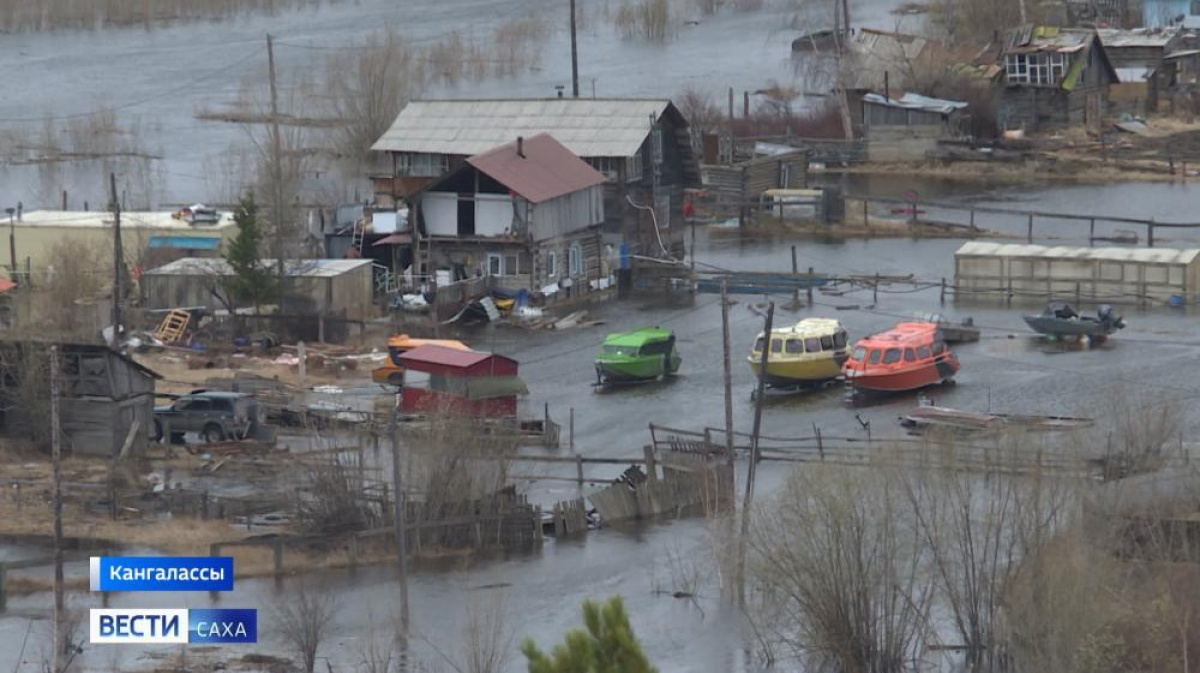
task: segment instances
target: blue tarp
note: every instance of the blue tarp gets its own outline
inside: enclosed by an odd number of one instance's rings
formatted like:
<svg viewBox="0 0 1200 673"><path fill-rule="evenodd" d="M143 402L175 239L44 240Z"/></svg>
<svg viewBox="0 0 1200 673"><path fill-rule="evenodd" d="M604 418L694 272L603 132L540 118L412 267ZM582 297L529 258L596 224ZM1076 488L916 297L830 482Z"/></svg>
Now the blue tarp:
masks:
<svg viewBox="0 0 1200 673"><path fill-rule="evenodd" d="M167 236L151 236L149 243L149 249L209 250L218 250L222 241L219 237L168 236Z"/></svg>

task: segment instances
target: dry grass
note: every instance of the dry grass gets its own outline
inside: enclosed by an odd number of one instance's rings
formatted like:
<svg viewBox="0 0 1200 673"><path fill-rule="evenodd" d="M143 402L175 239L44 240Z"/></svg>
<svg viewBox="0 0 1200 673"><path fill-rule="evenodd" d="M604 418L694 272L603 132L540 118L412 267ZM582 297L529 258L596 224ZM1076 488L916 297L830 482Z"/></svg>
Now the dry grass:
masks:
<svg viewBox="0 0 1200 673"><path fill-rule="evenodd" d="M280 11L321 4L323 0L92 0L84 2L77 0L0 0L0 32L29 32L67 30L96 30L108 27L139 26L150 28L186 21L217 20L229 19L253 13L275 14Z"/></svg>
<svg viewBox="0 0 1200 673"><path fill-rule="evenodd" d="M670 0L623 0L618 8L614 20L615 25L626 39L638 39L650 42L663 42L670 36L672 15Z"/></svg>

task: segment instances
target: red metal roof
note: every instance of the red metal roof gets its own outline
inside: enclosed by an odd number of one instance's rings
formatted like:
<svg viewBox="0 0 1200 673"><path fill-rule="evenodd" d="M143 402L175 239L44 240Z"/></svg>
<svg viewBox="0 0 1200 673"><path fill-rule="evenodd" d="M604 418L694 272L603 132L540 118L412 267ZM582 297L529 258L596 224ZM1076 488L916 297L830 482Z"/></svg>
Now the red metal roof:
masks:
<svg viewBox="0 0 1200 673"><path fill-rule="evenodd" d="M430 365L456 369L466 370L492 360L502 365L497 373L505 375L515 374L516 361L501 355L471 350L461 350L435 345L425 345L405 352L399 357L406 367L413 365ZM419 366L415 369L421 370Z"/></svg>
<svg viewBox="0 0 1200 673"><path fill-rule="evenodd" d="M604 183L607 179L547 133L542 133L523 139L518 153L518 140L470 157L466 161L480 171L491 177L525 199L536 204Z"/></svg>
<svg viewBox="0 0 1200 673"><path fill-rule="evenodd" d="M3 293L13 289L18 285L10 279L6 279L0 278L0 293Z"/></svg>

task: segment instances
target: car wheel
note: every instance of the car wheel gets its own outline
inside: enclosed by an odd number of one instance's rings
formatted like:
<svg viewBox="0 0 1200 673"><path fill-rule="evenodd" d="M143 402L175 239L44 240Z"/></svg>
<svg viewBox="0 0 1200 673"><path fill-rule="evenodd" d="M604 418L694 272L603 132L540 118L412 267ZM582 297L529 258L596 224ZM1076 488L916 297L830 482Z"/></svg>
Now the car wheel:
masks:
<svg viewBox="0 0 1200 673"><path fill-rule="evenodd" d="M201 436L204 442L208 443L224 441L225 439L225 433L219 424L214 423L210 423L205 425L202 431Z"/></svg>

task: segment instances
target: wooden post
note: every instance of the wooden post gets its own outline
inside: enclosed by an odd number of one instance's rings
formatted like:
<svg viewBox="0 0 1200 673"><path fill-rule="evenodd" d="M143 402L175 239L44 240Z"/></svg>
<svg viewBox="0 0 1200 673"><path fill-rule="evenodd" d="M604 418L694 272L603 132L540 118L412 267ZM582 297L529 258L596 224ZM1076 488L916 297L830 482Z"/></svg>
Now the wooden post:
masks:
<svg viewBox="0 0 1200 673"><path fill-rule="evenodd" d="M690 250L691 254L690 267L692 278L694 282L696 270L696 224L694 220L690 224ZM695 287L693 282L692 287Z"/></svg>
<svg viewBox="0 0 1200 673"><path fill-rule="evenodd" d="M273 542L274 575L277 580L283 575L283 553L284 551L282 538L276 538Z"/></svg>
<svg viewBox="0 0 1200 673"><path fill-rule="evenodd" d="M973 231L976 227L975 222L975 209L972 207L969 211L969 221L970 227Z"/></svg>
<svg viewBox="0 0 1200 673"><path fill-rule="evenodd" d="M349 538L348 547L349 560L351 568L356 568L358 564L359 552L359 538L357 533L352 533Z"/></svg>
<svg viewBox="0 0 1200 673"><path fill-rule="evenodd" d="M400 637L402 643L407 643L409 628L409 596L407 568L406 513L406 499L404 495L400 457L399 426L397 411L393 410L391 421L392 457L394 516L394 532L397 551L397 568L399 576L400 610ZM421 534L418 527L416 538L417 549L419 550Z"/></svg>
<svg viewBox="0 0 1200 673"><path fill-rule="evenodd" d="M575 417L574 408L570 406L569 413L569 448L574 449L575 445Z"/></svg>
<svg viewBox="0 0 1200 673"><path fill-rule="evenodd" d="M940 302L941 306L945 304L946 291L947 285L945 277L941 278Z"/></svg>
<svg viewBox="0 0 1200 673"><path fill-rule="evenodd" d="M6 610L7 563L0 562L0 611Z"/></svg>
<svg viewBox="0 0 1200 673"><path fill-rule="evenodd" d="M1155 223L1153 218L1151 218L1147 226L1147 239L1148 247L1152 248L1154 247L1154 243Z"/></svg>
<svg viewBox="0 0 1200 673"><path fill-rule="evenodd" d="M1091 217L1089 220L1089 247L1094 247L1095 235L1095 218Z"/></svg>
<svg viewBox="0 0 1200 673"><path fill-rule="evenodd" d="M862 208L863 212L863 222L864 228L868 228L870 226L869 221L869 199L864 198L862 202L863 206Z"/></svg>
<svg viewBox="0 0 1200 673"><path fill-rule="evenodd" d="M576 453L575 459L577 475L577 482L580 487L582 487L584 483L584 476L583 457Z"/></svg>
<svg viewBox="0 0 1200 673"><path fill-rule="evenodd" d="M820 462L825 462L825 452L824 452L822 435L819 427L813 422L813 427L818 449Z"/></svg>
<svg viewBox="0 0 1200 673"><path fill-rule="evenodd" d="M114 216L113 271L112 300L112 312L113 336L110 345L115 348L120 342L121 305L122 295L123 256L121 232L121 205L118 199L116 188L115 173L110 173L110 181L112 204ZM14 256L14 267L12 271L16 275L15 260Z"/></svg>
<svg viewBox="0 0 1200 673"><path fill-rule="evenodd" d="M533 522L535 530L535 539L538 546L542 545L544 541L544 532L542 522L542 507L539 505L534 508L534 515Z"/></svg>
<svg viewBox="0 0 1200 673"><path fill-rule="evenodd" d="M643 450L646 463L646 472L650 482L655 482L658 480L657 469L657 461L654 447L650 445L644 445Z"/></svg>
<svg viewBox="0 0 1200 673"><path fill-rule="evenodd" d="M790 250L791 252L791 265L794 283L798 274L797 255L796 246L792 245ZM798 304L798 287L794 287L793 296L793 303L794 305Z"/></svg>
<svg viewBox="0 0 1200 673"><path fill-rule="evenodd" d="M1170 175L1174 176L1176 172L1175 169L1174 159L1173 155L1168 155L1169 173Z"/></svg>
<svg viewBox="0 0 1200 673"><path fill-rule="evenodd" d="M1075 284L1075 305L1078 306L1080 305L1081 284L1077 281Z"/></svg>
<svg viewBox="0 0 1200 673"><path fill-rule="evenodd" d="M58 345L51 345L49 356L50 393L50 418L52 459L53 507L53 553L54 575L53 585L54 593L53 620L53 650L52 673L60 673L65 669L60 664L60 655L66 653L65 607L64 586L61 475L61 433L59 399L60 374Z"/></svg>
<svg viewBox="0 0 1200 673"><path fill-rule="evenodd" d="M322 314L318 316L318 339L319 343L325 343L325 316Z"/></svg>
<svg viewBox="0 0 1200 673"><path fill-rule="evenodd" d="M876 304L878 303L878 291L880 282L879 278L879 274L880 273L876 272L873 287L873 303Z"/></svg>
<svg viewBox="0 0 1200 673"><path fill-rule="evenodd" d="M723 279L721 289L721 317L723 344L723 373L726 446L728 464L732 470L734 462L733 435L733 414L731 380L731 354L729 316L728 281Z"/></svg>
<svg viewBox="0 0 1200 673"><path fill-rule="evenodd" d="M1006 300L1008 305L1011 306L1013 296L1012 283L1012 279L1010 275L1007 280L1007 298Z"/></svg>
<svg viewBox="0 0 1200 673"><path fill-rule="evenodd" d="M1027 243L1033 244L1034 215L1032 211L1028 212L1027 237Z"/></svg>

